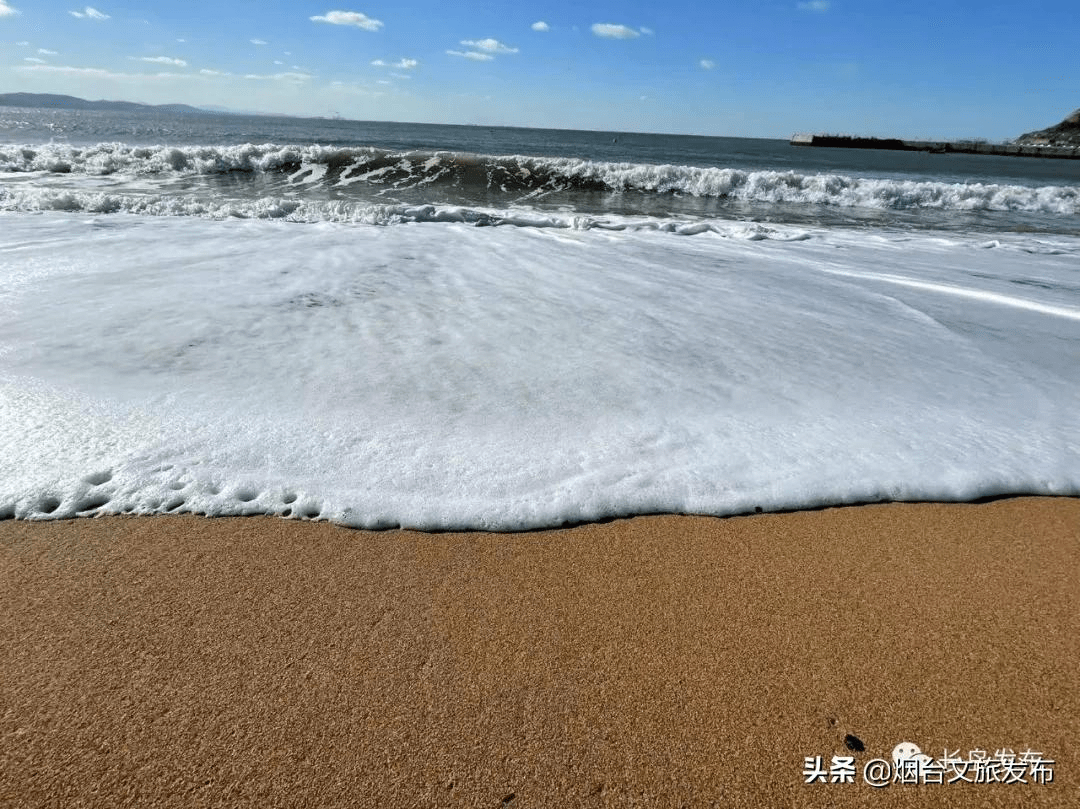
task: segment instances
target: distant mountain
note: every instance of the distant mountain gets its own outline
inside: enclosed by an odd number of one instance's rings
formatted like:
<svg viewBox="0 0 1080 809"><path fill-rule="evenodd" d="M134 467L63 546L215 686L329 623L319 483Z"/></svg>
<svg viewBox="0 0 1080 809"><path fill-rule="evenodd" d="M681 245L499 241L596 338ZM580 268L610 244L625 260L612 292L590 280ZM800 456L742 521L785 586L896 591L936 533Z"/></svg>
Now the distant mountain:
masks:
<svg viewBox="0 0 1080 809"><path fill-rule="evenodd" d="M184 104L151 105L132 102L99 100L91 101L66 95L27 93L0 94L0 106L11 106L37 108L51 108L85 110L128 111L147 110L187 114L218 114L217 110L207 110Z"/></svg>
<svg viewBox="0 0 1080 809"><path fill-rule="evenodd" d="M268 112L253 110L232 108L216 105L207 105L198 109L201 111L231 115L278 117L297 117L280 113Z"/></svg>
<svg viewBox="0 0 1080 809"><path fill-rule="evenodd" d="M1024 134L1017 139L1017 143L1032 145L1047 145L1073 147L1080 147L1080 109L1078 109L1058 124L1046 129Z"/></svg>

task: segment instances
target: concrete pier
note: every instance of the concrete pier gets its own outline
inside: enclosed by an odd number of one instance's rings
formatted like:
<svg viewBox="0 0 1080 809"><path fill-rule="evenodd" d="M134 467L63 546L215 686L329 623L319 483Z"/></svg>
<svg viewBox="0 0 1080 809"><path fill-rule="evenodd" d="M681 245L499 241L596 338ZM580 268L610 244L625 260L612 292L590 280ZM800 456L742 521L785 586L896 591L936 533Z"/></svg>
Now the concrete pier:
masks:
<svg viewBox="0 0 1080 809"><path fill-rule="evenodd" d="M934 153L950 153L1034 157L1066 159L1080 159L1080 147L1062 147L1035 145L1004 144L975 141L922 141L829 135L797 134L790 139L791 145L802 146L894 150L901 151L920 151Z"/></svg>

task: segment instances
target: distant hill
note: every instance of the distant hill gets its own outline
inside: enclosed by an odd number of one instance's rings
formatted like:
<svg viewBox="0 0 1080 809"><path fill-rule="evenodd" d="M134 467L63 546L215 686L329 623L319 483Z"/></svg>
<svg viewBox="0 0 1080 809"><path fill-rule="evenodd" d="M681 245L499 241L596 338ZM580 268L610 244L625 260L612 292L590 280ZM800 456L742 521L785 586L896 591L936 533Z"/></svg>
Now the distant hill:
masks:
<svg viewBox="0 0 1080 809"><path fill-rule="evenodd" d="M215 110L207 110L184 104L151 105L132 102L99 100L92 101L65 95L29 93L0 94L0 106L11 106L35 108L50 108L84 110L128 111L147 110L186 114L221 114Z"/></svg>
<svg viewBox="0 0 1080 809"><path fill-rule="evenodd" d="M1021 135L1016 141L1021 144L1036 145L1048 145L1074 147L1080 147L1080 109L1078 109L1058 124L1049 128Z"/></svg>

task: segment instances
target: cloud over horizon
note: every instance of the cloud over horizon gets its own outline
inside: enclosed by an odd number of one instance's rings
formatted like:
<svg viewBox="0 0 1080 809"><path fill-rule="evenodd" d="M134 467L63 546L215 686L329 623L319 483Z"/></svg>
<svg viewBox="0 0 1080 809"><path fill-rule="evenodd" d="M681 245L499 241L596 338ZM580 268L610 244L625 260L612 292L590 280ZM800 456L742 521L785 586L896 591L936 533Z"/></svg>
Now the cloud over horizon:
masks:
<svg viewBox="0 0 1080 809"><path fill-rule="evenodd" d="M181 67L186 67L188 63L184 60L180 59L163 56L159 56L157 57L128 57L134 60L152 63L166 64Z"/></svg>
<svg viewBox="0 0 1080 809"><path fill-rule="evenodd" d="M627 26L619 24L601 23L596 23L591 26L592 33L599 37L607 38L626 39L636 38L640 36L639 32Z"/></svg>
<svg viewBox="0 0 1080 809"><path fill-rule="evenodd" d="M375 59L370 63L372 66L397 68L399 69L408 70L416 67L420 63L415 59L403 58L397 62L388 63L381 59Z"/></svg>
<svg viewBox="0 0 1080 809"><path fill-rule="evenodd" d="M324 15L310 16L310 21L338 25L352 26L371 31L376 31L383 27L383 23L379 20L371 18L364 13L351 11L338 11L329 11Z"/></svg>
<svg viewBox="0 0 1080 809"><path fill-rule="evenodd" d="M69 14L77 18L100 20L98 21L110 19L110 16L92 7L88 6L82 11L69 11Z"/></svg>
<svg viewBox="0 0 1080 809"><path fill-rule="evenodd" d="M312 78L310 74L295 72L283 72L274 74L247 74L242 78L256 80L303 82Z"/></svg>
<svg viewBox="0 0 1080 809"><path fill-rule="evenodd" d="M43 73L111 79L142 81L150 79L173 79L178 78L187 79L191 78L191 74L186 74L163 72L153 74L116 72L100 68L61 66L42 64L20 66L13 69L23 72Z"/></svg>
<svg viewBox="0 0 1080 809"><path fill-rule="evenodd" d="M456 56L476 61L490 61L495 58L491 54L474 51L468 51L464 52L453 50L448 50L445 52L449 55Z"/></svg>
<svg viewBox="0 0 1080 809"><path fill-rule="evenodd" d="M480 40L462 40L460 44L488 53L493 53L508 54L517 53L519 49L505 45L492 37Z"/></svg>

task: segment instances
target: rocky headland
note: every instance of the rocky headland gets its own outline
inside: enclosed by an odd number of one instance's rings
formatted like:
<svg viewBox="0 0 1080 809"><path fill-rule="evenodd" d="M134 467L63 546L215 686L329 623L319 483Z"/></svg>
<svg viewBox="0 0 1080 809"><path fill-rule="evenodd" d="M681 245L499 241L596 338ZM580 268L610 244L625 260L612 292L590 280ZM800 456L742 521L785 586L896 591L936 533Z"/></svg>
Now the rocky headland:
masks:
<svg viewBox="0 0 1080 809"><path fill-rule="evenodd" d="M1024 134L1017 138L1016 143L1024 145L1039 145L1065 147L1080 147L1080 110L1079 108L1057 125L1041 130Z"/></svg>

